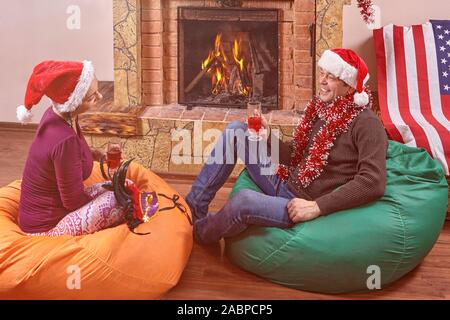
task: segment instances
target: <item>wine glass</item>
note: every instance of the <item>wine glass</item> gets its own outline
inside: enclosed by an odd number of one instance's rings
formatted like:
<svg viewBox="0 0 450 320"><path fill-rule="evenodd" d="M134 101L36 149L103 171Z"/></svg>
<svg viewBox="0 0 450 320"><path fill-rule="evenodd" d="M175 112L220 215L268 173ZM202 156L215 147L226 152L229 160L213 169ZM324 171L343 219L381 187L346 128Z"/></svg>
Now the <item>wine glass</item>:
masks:
<svg viewBox="0 0 450 320"><path fill-rule="evenodd" d="M253 100L252 100L247 103L247 111L248 119L247 119L249 134L250 132L249 139L249 140L254 141L259 141L263 138L259 135L259 131L260 131L262 127L261 108L261 102Z"/></svg>
<svg viewBox="0 0 450 320"><path fill-rule="evenodd" d="M112 139L108 142L107 146L106 155L106 162L108 167L108 171L112 170L114 172L120 165L122 157L121 156L121 148L120 139Z"/></svg>

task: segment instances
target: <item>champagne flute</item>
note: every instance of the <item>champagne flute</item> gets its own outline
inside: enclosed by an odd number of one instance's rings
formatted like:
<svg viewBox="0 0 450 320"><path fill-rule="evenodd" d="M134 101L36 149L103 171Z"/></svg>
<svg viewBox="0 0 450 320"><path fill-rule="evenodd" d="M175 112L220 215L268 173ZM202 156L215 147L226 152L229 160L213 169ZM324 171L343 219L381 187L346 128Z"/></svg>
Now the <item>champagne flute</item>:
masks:
<svg viewBox="0 0 450 320"><path fill-rule="evenodd" d="M247 111L248 119L247 119L249 134L250 132L249 139L249 140L254 141L261 141L262 137L259 135L259 131L260 131L262 127L261 108L261 102L252 100L254 101L249 101L247 104Z"/></svg>

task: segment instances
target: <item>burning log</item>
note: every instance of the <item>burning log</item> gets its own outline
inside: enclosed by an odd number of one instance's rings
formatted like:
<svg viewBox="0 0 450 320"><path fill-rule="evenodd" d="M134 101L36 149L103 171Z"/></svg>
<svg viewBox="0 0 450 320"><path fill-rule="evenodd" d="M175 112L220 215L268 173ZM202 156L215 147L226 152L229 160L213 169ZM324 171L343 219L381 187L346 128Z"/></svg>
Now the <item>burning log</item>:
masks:
<svg viewBox="0 0 450 320"><path fill-rule="evenodd" d="M249 63L250 50L246 50L250 45L241 45L241 43L249 44L249 34L245 32L236 37L233 42L222 42L222 34L218 33L216 37L214 49L211 50L206 58L202 63L202 68L195 77L184 90L184 93L190 93L198 84L207 73L211 78L212 85L211 94L214 96L225 94L235 96L248 96L251 90L253 79L252 62ZM232 55L232 60L226 57ZM226 52L227 50L232 52Z"/></svg>
<svg viewBox="0 0 450 320"><path fill-rule="evenodd" d="M197 75L190 83L185 89L184 91L185 93L189 93L198 83L203 77L207 72L208 70L208 68L205 68L201 70Z"/></svg>
<svg viewBox="0 0 450 320"><path fill-rule="evenodd" d="M234 66L232 70L230 75L230 79L228 87L229 87L229 92L234 95L242 95L244 91L243 82L243 81L241 77L241 73L238 66Z"/></svg>
<svg viewBox="0 0 450 320"><path fill-rule="evenodd" d="M194 89L195 87L210 69L217 70L223 70L223 71L227 69L227 60L225 55L223 51L223 47L221 45L221 35L219 34L216 38L215 50L211 52L208 57L204 62L204 65L202 65L202 69L197 75L185 89L183 92L188 93Z"/></svg>
<svg viewBox="0 0 450 320"><path fill-rule="evenodd" d="M209 62L197 75L184 90L185 93L189 93L198 83L209 70L210 70L212 64L213 65L219 63L224 63L223 59L219 58L221 57L213 56Z"/></svg>
<svg viewBox="0 0 450 320"><path fill-rule="evenodd" d="M240 83L239 82L240 90L240 94L248 95L249 91L248 88L252 87L251 79L249 74L248 65L246 67L244 57L245 55L243 50L244 46L241 45L241 41L248 43L249 36L248 33L243 33L239 35L240 40L235 39L234 42L232 52L233 50L233 57L236 64L237 74L238 72Z"/></svg>

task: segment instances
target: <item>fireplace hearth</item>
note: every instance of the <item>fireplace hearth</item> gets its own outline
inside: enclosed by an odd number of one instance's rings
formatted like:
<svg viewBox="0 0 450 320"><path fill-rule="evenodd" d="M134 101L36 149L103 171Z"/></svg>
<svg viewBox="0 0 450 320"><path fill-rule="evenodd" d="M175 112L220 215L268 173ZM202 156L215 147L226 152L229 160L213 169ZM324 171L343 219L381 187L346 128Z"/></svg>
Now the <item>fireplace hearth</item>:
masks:
<svg viewBox="0 0 450 320"><path fill-rule="evenodd" d="M279 87L279 61L278 57L279 45L279 19L280 13L278 9L216 8L178 7L178 91L179 103L189 106L210 106L238 108L244 108L249 100L260 100L264 109L278 109Z"/></svg>

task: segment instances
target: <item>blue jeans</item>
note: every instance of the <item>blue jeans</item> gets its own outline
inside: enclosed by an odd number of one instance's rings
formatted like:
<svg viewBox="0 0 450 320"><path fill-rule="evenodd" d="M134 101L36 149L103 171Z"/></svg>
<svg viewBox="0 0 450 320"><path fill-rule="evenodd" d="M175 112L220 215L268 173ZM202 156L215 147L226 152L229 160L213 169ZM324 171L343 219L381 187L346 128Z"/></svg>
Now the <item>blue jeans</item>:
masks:
<svg viewBox="0 0 450 320"><path fill-rule="evenodd" d="M205 244L215 243L223 237L232 237L242 232L251 225L285 228L292 226L287 210L287 203L295 196L275 174L267 174L267 170L271 165L271 158L267 155L266 144L264 140L259 143L248 140L247 124L236 120L228 125L219 138L206 163L199 174L186 198L194 216L194 237L197 242ZM218 213L208 213L208 207L217 192L223 185L232 172L239 157L244 162L247 170L252 179L264 193L245 189L237 192Z"/></svg>

